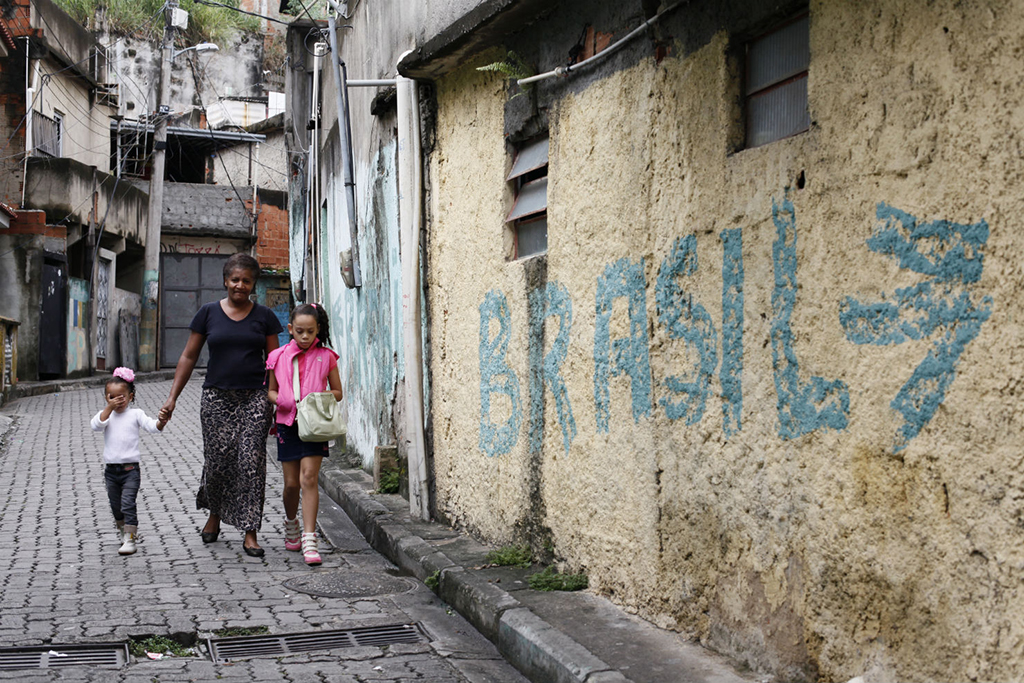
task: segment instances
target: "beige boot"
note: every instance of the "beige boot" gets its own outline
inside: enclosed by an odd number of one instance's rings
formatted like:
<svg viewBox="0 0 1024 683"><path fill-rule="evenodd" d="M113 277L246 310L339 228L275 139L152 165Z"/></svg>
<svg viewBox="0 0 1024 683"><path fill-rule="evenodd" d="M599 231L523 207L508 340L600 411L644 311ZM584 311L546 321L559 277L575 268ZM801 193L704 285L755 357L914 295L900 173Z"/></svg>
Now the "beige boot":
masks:
<svg viewBox="0 0 1024 683"><path fill-rule="evenodd" d="M124 527L125 525L124 520L115 520L116 527L118 540L119 545L124 543Z"/></svg>
<svg viewBox="0 0 1024 683"><path fill-rule="evenodd" d="M136 544L137 525L124 525L124 541L118 551L120 555L128 555L133 554L137 551Z"/></svg>

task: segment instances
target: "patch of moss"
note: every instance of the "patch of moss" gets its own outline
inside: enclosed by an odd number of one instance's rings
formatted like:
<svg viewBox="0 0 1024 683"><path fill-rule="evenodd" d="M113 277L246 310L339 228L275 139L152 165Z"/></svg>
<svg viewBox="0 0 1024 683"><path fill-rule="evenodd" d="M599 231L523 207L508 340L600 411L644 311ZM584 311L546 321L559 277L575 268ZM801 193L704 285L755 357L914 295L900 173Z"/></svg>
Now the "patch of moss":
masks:
<svg viewBox="0 0 1024 683"><path fill-rule="evenodd" d="M577 591L587 588L589 584L587 574L561 574L553 567L548 567L543 570L528 577L529 586L534 590L545 591Z"/></svg>
<svg viewBox="0 0 1024 683"><path fill-rule="evenodd" d="M533 561L532 552L529 547L525 546L512 545L510 546L504 546L487 554L485 561L490 564L501 566L510 566L524 568L529 567Z"/></svg>
<svg viewBox="0 0 1024 683"><path fill-rule="evenodd" d="M424 582L427 587L434 591L436 591L439 586L440 571L436 571L426 578Z"/></svg>
<svg viewBox="0 0 1024 683"><path fill-rule="evenodd" d="M269 633L269 626L242 627L229 627L213 631L214 636L219 637L236 637L256 635L263 635Z"/></svg>

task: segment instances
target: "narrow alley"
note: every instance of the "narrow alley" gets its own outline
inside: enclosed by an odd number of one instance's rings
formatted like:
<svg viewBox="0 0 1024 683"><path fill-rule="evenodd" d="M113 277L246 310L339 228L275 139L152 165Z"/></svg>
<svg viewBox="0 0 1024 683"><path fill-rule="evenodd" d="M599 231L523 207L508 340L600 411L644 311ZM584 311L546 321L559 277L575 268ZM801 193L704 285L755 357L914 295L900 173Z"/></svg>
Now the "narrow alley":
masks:
<svg viewBox="0 0 1024 683"><path fill-rule="evenodd" d="M219 541L205 546L198 535L206 513L195 510L195 491L202 466L202 443L198 416L201 381L192 381L183 393L173 420L162 434L143 437L139 552L122 558L103 486L102 435L90 432L88 421L103 405L99 387L21 399L5 406L3 414L11 419L0 456L0 603L0 639L6 646L49 646L51 660L59 661L63 645L133 640L159 635L195 649L195 657L132 657L129 665L114 669L88 666L0 672L2 680L175 681L241 680L250 681L524 681L500 656L494 646L418 581L398 575L397 568L371 549L349 519L325 496L321 498L324 565L314 570L305 566L300 554L284 551L280 471L271 445L262 542L267 551L264 558L251 558L242 553L242 535L226 526ZM349 647L221 662L212 661L205 639L219 634L246 633L278 635L376 627L377 631L399 630L413 624L423 642ZM166 396L171 382L139 383L136 405L153 415Z"/></svg>

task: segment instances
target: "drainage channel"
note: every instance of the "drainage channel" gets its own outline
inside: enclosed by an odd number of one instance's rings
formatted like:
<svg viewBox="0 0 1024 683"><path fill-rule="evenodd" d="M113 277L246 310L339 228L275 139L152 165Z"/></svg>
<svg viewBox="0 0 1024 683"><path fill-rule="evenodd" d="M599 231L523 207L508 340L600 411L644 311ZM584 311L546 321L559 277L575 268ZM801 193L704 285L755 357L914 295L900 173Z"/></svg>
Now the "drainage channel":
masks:
<svg viewBox="0 0 1024 683"><path fill-rule="evenodd" d="M412 644L426 642L426 636L419 624L397 624L347 629L276 635L243 636L224 638L211 638L207 640L210 654L215 662L226 662L243 658L271 655L284 655L310 651L363 646L380 646L405 643Z"/></svg>
<svg viewBox="0 0 1024 683"><path fill-rule="evenodd" d="M0 670L34 669L79 666L95 666L109 668L120 668L128 662L129 652L127 643L101 643L99 644L81 644L0 648Z"/></svg>
<svg viewBox="0 0 1024 683"><path fill-rule="evenodd" d="M345 629L274 635L259 635L207 638L208 652L214 662L222 663L250 657L283 655L339 648L423 643L428 641L425 631L417 622ZM130 662L129 642L111 643L52 645L0 648L0 671L81 666L108 668L121 668Z"/></svg>

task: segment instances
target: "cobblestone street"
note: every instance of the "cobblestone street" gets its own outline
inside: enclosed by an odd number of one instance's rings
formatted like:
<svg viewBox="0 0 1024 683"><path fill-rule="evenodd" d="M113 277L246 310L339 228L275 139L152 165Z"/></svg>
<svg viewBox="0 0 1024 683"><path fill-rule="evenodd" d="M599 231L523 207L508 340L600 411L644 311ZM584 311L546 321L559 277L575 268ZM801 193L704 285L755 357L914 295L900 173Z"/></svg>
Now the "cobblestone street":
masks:
<svg viewBox="0 0 1024 683"><path fill-rule="evenodd" d="M89 419L104 406L100 387L21 399L5 406L2 413L13 419L0 454L0 646L10 647L108 642L162 635L197 648L195 657L132 658L127 666L115 670L84 666L0 672L0 680L169 681L249 680L256 681L525 681L500 655L493 645L416 580L397 576L396 568L370 548L348 518L327 496L321 496L321 568L307 568L300 553L284 551L281 471L270 444L266 507L259 539L267 554L263 559L244 555L241 532L225 525L219 541L205 546L198 535L206 513L195 509L195 494L202 466L202 442L198 417L201 376L189 382L164 433L142 436L142 486L139 499L139 551L133 556L119 557L117 536L103 485L102 435L89 430ZM259 629L278 634L416 623L427 636L422 643L355 647L212 662L204 640L222 629ZM170 381L139 383L136 405L152 417L168 394ZM319 596L296 590L314 572L321 578ZM327 597L323 585L347 588L347 597Z"/></svg>

